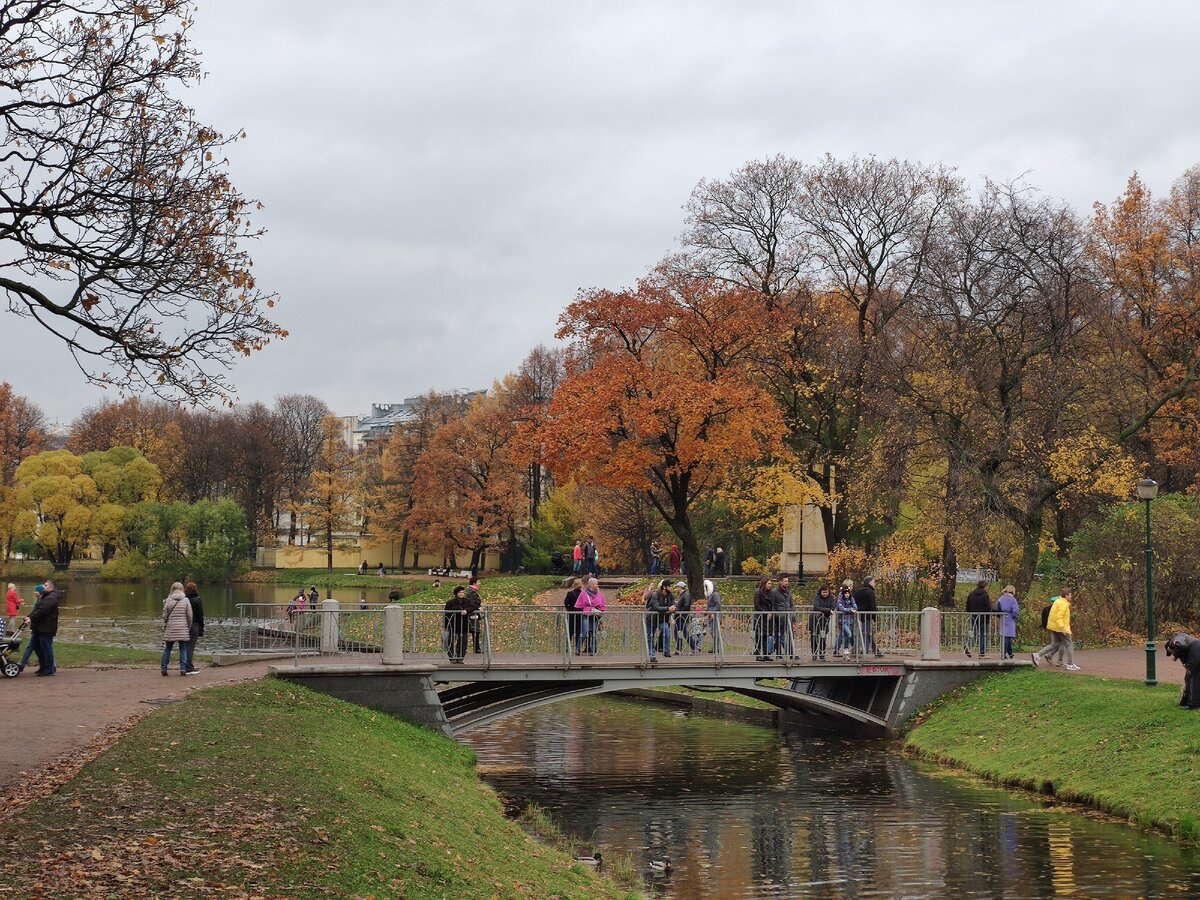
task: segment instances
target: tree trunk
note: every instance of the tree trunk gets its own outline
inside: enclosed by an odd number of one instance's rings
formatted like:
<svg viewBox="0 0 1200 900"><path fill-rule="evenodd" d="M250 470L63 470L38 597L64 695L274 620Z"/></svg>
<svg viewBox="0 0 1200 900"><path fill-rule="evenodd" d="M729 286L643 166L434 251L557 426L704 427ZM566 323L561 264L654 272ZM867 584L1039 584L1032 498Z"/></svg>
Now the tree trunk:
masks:
<svg viewBox="0 0 1200 900"><path fill-rule="evenodd" d="M297 516L294 510L289 512L289 530L288 545L296 545L297 529Z"/></svg>
<svg viewBox="0 0 1200 900"><path fill-rule="evenodd" d="M1032 583L1040 555L1040 540L1043 522L1043 508L1039 508L1029 514L1024 531L1024 535L1020 568L1017 576L1016 585L1019 596L1024 596Z"/></svg>
<svg viewBox="0 0 1200 900"><path fill-rule="evenodd" d="M955 604L955 594L957 579L957 566L956 551L952 535L948 532L943 534L942 569L939 585L939 606L943 608L952 608Z"/></svg>
<svg viewBox="0 0 1200 900"><path fill-rule="evenodd" d="M332 529L332 524L328 523L326 529L327 563L327 571L332 572L333 570L333 552Z"/></svg>
<svg viewBox="0 0 1200 900"><path fill-rule="evenodd" d="M401 570L404 568L404 561L406 556L409 537L409 533L406 528L402 533L402 538L399 556ZM414 569L416 566L416 562L414 558Z"/></svg>

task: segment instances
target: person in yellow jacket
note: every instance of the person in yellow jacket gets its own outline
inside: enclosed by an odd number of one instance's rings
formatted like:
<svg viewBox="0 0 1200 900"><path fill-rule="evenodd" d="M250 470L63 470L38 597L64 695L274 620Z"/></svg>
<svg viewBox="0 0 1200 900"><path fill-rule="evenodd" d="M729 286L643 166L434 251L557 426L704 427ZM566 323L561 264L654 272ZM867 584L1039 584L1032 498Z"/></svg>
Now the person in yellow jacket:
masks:
<svg viewBox="0 0 1200 900"><path fill-rule="evenodd" d="M1047 621L1047 628L1051 636L1050 643L1032 655L1032 661L1036 667L1044 660L1052 660L1056 651L1059 656L1059 664L1066 662L1065 669L1076 672L1081 668L1075 664L1073 653L1073 639L1070 622L1071 610L1070 604L1072 593L1070 589L1064 589L1061 595L1052 599L1050 612Z"/></svg>

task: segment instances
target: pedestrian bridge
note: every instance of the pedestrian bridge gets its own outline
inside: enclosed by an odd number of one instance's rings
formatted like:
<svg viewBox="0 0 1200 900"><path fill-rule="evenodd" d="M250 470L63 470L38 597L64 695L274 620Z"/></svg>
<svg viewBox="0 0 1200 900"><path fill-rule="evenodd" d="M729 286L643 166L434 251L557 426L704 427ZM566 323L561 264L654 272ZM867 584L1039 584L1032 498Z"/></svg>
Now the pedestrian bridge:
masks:
<svg viewBox="0 0 1200 900"><path fill-rule="evenodd" d="M991 671L1009 670L1025 663L1002 660L997 614L887 610L863 616L825 616L808 609L776 614L737 609L650 617L640 607L611 607L597 623L559 609L513 606L485 608L475 620L447 614L441 607L403 606L344 608L329 600L320 609L282 616L268 609L243 615L243 644L249 652L291 650L292 662L275 666L275 675L454 734L524 710L570 698L643 689L683 686L728 690L772 704L798 724L866 734L894 734L915 710L951 689Z"/></svg>

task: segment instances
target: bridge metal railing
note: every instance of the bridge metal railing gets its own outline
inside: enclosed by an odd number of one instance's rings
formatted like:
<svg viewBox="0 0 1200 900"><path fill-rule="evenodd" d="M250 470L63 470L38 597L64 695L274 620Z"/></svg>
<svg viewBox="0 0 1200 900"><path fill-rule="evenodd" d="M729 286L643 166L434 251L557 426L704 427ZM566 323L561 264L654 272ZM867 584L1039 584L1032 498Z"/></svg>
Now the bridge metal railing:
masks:
<svg viewBox="0 0 1200 900"><path fill-rule="evenodd" d="M976 613L950 610L941 612L941 622L940 645L943 650L955 653L966 653L972 656L994 654L998 656L1002 654L1003 642L1001 631L1004 614L998 612Z"/></svg>

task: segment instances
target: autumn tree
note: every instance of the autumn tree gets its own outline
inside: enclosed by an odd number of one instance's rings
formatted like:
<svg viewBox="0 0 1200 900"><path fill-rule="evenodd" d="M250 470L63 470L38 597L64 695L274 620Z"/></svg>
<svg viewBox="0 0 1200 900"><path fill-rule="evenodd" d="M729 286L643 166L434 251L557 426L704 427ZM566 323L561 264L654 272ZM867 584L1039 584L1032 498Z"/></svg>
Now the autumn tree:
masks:
<svg viewBox="0 0 1200 900"><path fill-rule="evenodd" d="M524 491L525 467L514 457L512 443L516 428L506 403L494 394L475 399L465 417L454 419L438 428L415 463L412 486L413 505L405 520L407 529L414 533L423 547L438 547L449 557L455 557L459 550L470 554L471 569L481 568L488 548L502 548L528 526L528 499Z"/></svg>
<svg viewBox="0 0 1200 900"><path fill-rule="evenodd" d="M117 402L105 401L87 408L73 421L66 448L80 456L93 452L103 452L115 447L132 447L156 466L163 477L163 493L153 499L176 499L178 466L185 451L182 411L174 404L155 400L132 397Z"/></svg>
<svg viewBox="0 0 1200 900"><path fill-rule="evenodd" d="M45 452L29 457L21 463L16 472L17 500L22 509L17 519L16 530L33 538L58 570L68 569L78 547L87 543L91 531L93 514L101 502L99 491L93 479L82 471L82 460L67 450Z"/></svg>
<svg viewBox="0 0 1200 900"><path fill-rule="evenodd" d="M559 337L571 341L565 378L532 438L556 478L574 477L581 482L638 490L674 532L689 560L701 559L691 517L695 502L718 486L732 465L762 457L780 446L784 426L777 407L751 376L757 342L772 332L754 292L712 280L672 276L662 271L626 291L587 290L561 314ZM702 568L689 566L689 586L694 595L701 595Z"/></svg>
<svg viewBox="0 0 1200 900"><path fill-rule="evenodd" d="M289 525L288 544L295 544L297 536L297 512L309 494L309 481L317 465L319 457L328 450L325 421L332 414L327 405L317 397L307 394L290 394L277 397L274 408L277 424L275 430L283 460L282 485L284 500L289 509Z"/></svg>
<svg viewBox="0 0 1200 900"><path fill-rule="evenodd" d="M302 514L309 529L310 544L326 549L327 556L327 571L333 571L333 553L337 546L336 538L352 526L355 520L354 493L354 460L352 452L343 439L341 419L328 414L319 424L320 441L305 496L294 510Z"/></svg>
<svg viewBox="0 0 1200 900"><path fill-rule="evenodd" d="M26 398L14 393L10 384L0 381L0 485L11 485L17 468L22 460L42 450L46 440L44 415L40 408Z"/></svg>
<svg viewBox="0 0 1200 900"><path fill-rule="evenodd" d="M3 247L0 287L12 314L32 319L63 342L89 381L201 402L229 396L231 388L224 373L237 359L286 334L263 314L275 300L257 289L244 243L262 234L247 216L253 203L239 193L228 177L226 151L234 140L195 120L193 111L175 95L201 76L198 55L188 41L196 5L186 0L14 0L0 5L0 73L6 90L0 98L0 143L7 151L0 172L0 243Z"/></svg>

